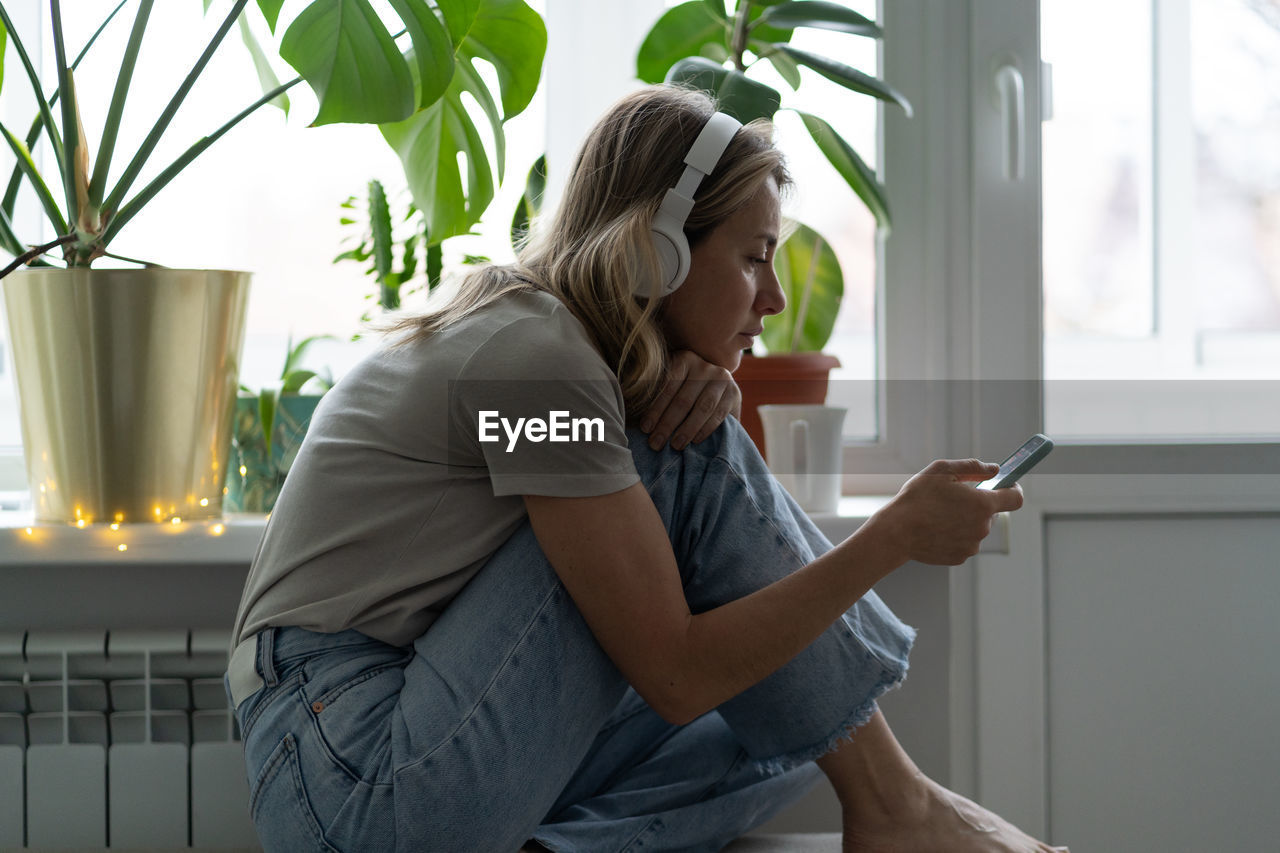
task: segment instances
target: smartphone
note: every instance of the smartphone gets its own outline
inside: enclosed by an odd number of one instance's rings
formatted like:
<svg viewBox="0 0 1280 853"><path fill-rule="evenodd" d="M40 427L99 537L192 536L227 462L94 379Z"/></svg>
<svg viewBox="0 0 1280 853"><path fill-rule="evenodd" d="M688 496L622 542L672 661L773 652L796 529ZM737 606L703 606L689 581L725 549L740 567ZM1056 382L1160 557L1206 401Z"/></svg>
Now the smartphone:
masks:
<svg viewBox="0 0 1280 853"><path fill-rule="evenodd" d="M1053 441L1043 434L1037 434L1029 439L1001 464L996 476L977 485L978 489L998 489L1010 487L1050 453L1054 445Z"/></svg>

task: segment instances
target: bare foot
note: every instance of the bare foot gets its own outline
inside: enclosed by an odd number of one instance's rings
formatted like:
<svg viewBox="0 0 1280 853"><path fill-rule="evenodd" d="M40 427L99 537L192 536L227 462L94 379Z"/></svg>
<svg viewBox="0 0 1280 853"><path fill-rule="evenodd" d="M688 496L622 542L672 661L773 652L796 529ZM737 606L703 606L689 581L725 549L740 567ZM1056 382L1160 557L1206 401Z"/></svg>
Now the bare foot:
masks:
<svg viewBox="0 0 1280 853"><path fill-rule="evenodd" d="M901 798L891 812L877 808L855 813L846 812L842 845L844 853L929 853L1051 853L1068 849L1052 847L1031 837L990 811L920 775L918 779L921 784L911 796Z"/></svg>

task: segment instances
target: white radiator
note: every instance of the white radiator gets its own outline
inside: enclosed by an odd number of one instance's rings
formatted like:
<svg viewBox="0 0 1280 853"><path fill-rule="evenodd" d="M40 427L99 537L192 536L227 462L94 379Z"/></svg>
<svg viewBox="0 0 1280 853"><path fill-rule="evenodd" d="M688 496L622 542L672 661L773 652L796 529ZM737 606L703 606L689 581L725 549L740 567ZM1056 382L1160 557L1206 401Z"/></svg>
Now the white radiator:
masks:
<svg viewBox="0 0 1280 853"><path fill-rule="evenodd" d="M248 793L239 734L227 705L222 678L227 663L228 633L220 631L0 631L0 848L258 848L247 812Z"/></svg>

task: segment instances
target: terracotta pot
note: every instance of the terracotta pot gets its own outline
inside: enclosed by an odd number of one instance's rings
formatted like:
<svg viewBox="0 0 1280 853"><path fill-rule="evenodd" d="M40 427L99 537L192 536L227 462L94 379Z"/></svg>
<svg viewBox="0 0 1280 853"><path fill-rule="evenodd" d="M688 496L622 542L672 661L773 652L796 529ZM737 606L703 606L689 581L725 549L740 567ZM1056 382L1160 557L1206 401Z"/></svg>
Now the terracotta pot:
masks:
<svg viewBox="0 0 1280 853"><path fill-rule="evenodd" d="M826 399L830 369L840 366L835 357L818 352L802 352L762 356L744 356L734 377L743 394L742 423L762 454L764 450L763 429L756 406L767 404L823 404Z"/></svg>

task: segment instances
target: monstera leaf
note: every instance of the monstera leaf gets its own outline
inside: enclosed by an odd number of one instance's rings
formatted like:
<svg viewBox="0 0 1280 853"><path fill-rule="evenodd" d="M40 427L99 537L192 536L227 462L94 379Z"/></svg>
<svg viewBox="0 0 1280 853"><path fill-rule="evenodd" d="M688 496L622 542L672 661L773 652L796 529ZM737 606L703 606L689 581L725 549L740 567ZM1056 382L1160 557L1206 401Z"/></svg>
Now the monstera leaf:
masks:
<svg viewBox="0 0 1280 853"><path fill-rule="evenodd" d="M447 87L452 71L452 41L446 28L426 0L389 0L412 42L412 64L402 54L393 37L368 0L315 0L303 9L284 33L279 53L310 85L320 102L314 125L338 122L385 122L407 118L415 109L432 103ZM440 11L466 19L472 4L454 1ZM260 4L274 30L274 16L279 14L281 3ZM464 19L453 26L465 27Z"/></svg>
<svg viewBox="0 0 1280 853"><path fill-rule="evenodd" d="M505 173L505 136L502 123L525 109L535 93L546 44L546 29L540 17L521 0L479 0L472 19L454 52L454 74L441 98L406 120L379 125L383 135L400 158L416 206L422 211L431 244L470 231L494 197L495 172L500 183ZM494 159L490 158L482 136L464 102L464 93L476 99L494 135ZM497 74L501 108L474 65L476 58L491 62ZM458 155L466 161L465 182Z"/></svg>

